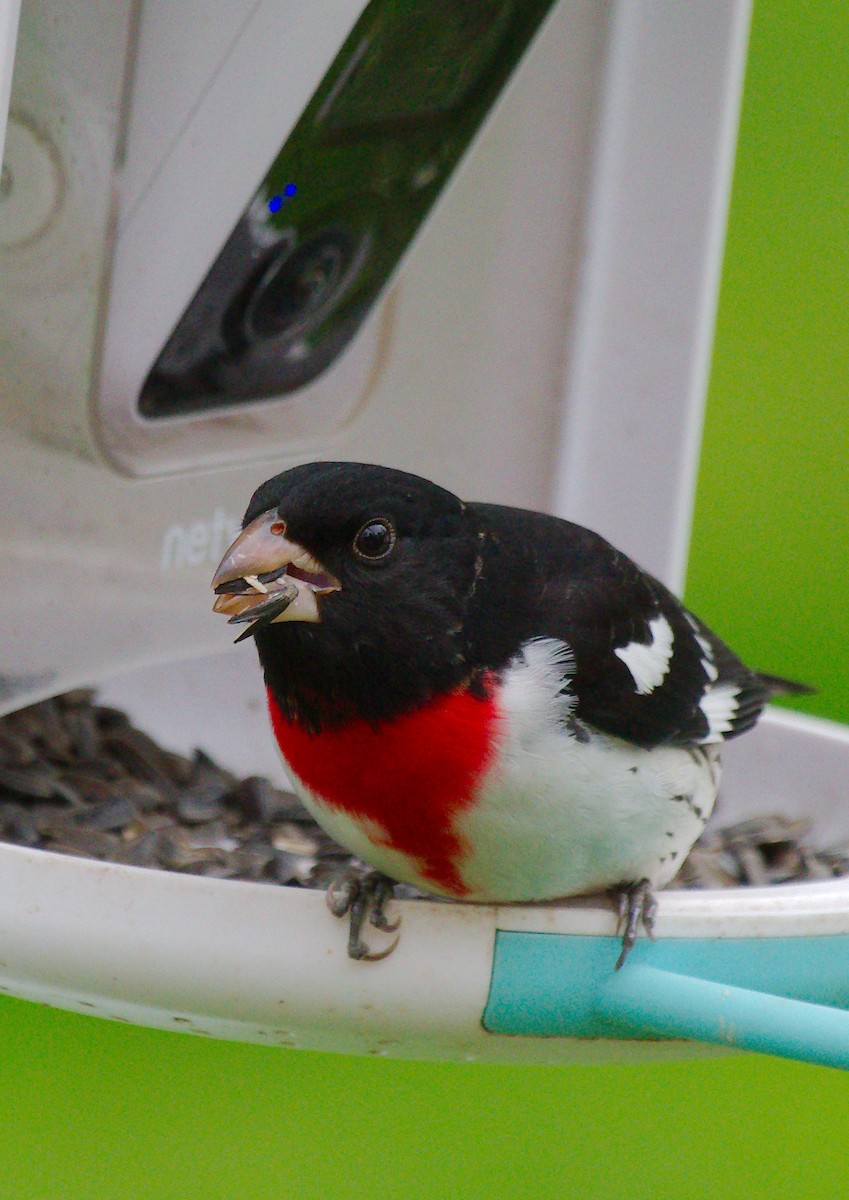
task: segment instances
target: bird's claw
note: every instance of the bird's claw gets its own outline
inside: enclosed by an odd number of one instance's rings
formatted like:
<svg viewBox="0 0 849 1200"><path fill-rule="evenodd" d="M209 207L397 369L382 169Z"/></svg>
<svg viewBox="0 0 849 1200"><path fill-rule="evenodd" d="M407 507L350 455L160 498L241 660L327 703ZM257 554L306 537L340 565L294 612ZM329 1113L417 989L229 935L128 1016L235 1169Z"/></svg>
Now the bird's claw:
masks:
<svg viewBox="0 0 849 1200"><path fill-rule="evenodd" d="M636 942L638 928L641 923L651 941L655 939L654 926L657 909L657 902L648 880L644 878L638 882L624 887L618 893L618 910L617 933L622 932L621 950L615 965L616 970L621 968L630 950Z"/></svg>
<svg viewBox="0 0 849 1200"><path fill-rule="evenodd" d="M386 932L396 932L400 926L401 920L400 915L395 921L390 921L386 914L386 906L394 895L394 883L385 876L378 875L375 879L370 917L370 922L374 927Z"/></svg>
<svg viewBox="0 0 849 1200"><path fill-rule="evenodd" d="M374 928L391 933L397 931L400 925L400 917L393 922L386 915L386 906L394 895L394 884L387 876L375 871L351 868L331 883L326 896L328 906L333 915L339 918L349 915L348 957L358 961L380 961L393 952L401 937L397 935L386 948L380 951L372 951L361 935L366 918Z"/></svg>

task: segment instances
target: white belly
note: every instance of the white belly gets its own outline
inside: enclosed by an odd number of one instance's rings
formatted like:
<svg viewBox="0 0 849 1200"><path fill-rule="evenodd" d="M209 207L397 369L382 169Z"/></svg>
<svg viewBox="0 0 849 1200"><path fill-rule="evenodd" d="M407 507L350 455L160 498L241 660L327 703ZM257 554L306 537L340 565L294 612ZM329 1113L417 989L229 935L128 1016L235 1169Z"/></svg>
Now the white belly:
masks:
<svg viewBox="0 0 849 1200"><path fill-rule="evenodd" d="M475 899L514 901L551 899L648 879L654 888L662 887L674 877L714 807L719 771L717 748L689 752L678 748L644 751L617 740L596 735L586 744L551 732L541 735L530 747L508 747L484 788L475 807L464 815L459 827L471 851L463 864L463 879Z"/></svg>

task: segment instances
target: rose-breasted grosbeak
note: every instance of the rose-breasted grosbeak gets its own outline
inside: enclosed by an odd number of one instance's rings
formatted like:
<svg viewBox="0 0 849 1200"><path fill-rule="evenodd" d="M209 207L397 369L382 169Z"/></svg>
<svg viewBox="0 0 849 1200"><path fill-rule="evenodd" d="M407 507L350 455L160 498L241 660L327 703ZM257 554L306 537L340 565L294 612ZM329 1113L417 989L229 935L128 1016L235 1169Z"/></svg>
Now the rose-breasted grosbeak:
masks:
<svg viewBox="0 0 849 1200"><path fill-rule="evenodd" d="M544 901L615 887L625 898L626 927L621 962L641 919L651 933L653 890L671 881L711 813L718 789L720 743L753 727L770 695L809 689L751 671L662 585L597 534L549 515L483 503L467 503L423 478L371 464L321 462L297 466L259 486L248 507L242 529L214 576L215 609L250 627L265 675L272 726L284 761L306 807L333 837L384 876L445 897L478 902ZM358 934L365 910L360 902L348 949L356 957L370 957ZM388 928L383 912L386 884L377 887L374 923ZM354 899L349 887L339 909Z"/></svg>

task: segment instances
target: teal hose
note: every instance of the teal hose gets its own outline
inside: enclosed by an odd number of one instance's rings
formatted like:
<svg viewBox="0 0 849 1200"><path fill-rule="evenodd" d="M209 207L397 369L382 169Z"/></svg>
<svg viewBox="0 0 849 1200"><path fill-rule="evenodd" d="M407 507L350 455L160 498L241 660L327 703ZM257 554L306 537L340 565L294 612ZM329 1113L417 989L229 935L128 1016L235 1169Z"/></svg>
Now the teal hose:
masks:
<svg viewBox="0 0 849 1200"><path fill-rule="evenodd" d="M843 1010L683 975L649 966L626 964L626 969L612 973L597 995L597 1012L628 1024L641 1036L650 1035L690 1039L849 1070L849 1014Z"/></svg>

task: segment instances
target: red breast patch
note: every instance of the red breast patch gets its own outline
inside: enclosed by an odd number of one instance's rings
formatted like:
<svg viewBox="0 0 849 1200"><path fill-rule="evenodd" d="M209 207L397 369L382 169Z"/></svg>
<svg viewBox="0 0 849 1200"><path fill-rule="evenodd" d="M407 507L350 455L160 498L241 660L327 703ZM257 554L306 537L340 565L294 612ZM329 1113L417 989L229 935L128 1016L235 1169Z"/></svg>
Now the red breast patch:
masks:
<svg viewBox="0 0 849 1200"><path fill-rule="evenodd" d="M479 699L463 689L435 698L421 708L374 728L359 719L314 735L284 716L270 692L268 698L271 721L281 753L294 774L324 801L352 816L372 820L387 832L383 844L417 860L420 873L442 890L458 897L467 894L457 866L467 847L453 829L456 816L474 803L477 784L489 765L494 751L498 711L493 695Z"/></svg>

